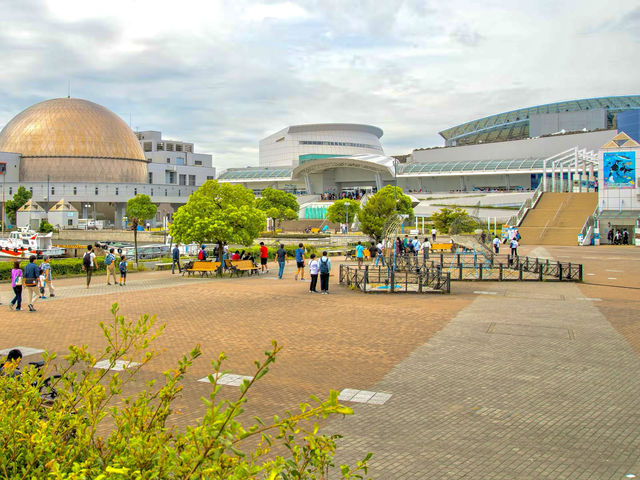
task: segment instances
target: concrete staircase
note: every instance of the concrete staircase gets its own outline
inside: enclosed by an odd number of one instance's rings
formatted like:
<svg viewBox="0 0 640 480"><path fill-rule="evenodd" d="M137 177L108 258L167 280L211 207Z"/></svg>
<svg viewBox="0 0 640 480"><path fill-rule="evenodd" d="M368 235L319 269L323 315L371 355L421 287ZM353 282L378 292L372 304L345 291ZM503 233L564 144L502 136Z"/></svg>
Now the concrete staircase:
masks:
<svg viewBox="0 0 640 480"><path fill-rule="evenodd" d="M577 245L577 237L588 217L593 214L598 202L597 193L543 193L535 207L529 210L518 229L522 238L521 242L530 245Z"/></svg>

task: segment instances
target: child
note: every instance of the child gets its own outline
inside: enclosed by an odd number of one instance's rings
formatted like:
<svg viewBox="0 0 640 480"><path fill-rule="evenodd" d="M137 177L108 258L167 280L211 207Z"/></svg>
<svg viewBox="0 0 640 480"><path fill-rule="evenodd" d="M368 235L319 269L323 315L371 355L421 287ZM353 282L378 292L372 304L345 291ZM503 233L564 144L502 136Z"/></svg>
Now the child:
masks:
<svg viewBox="0 0 640 480"><path fill-rule="evenodd" d="M44 271L41 268L40 272L38 284L40 293L40 299L45 299L48 298L44 295L45 291L46 279Z"/></svg>
<svg viewBox="0 0 640 480"><path fill-rule="evenodd" d="M127 265L126 256L122 254L119 265L120 275L120 286L124 286L126 285Z"/></svg>

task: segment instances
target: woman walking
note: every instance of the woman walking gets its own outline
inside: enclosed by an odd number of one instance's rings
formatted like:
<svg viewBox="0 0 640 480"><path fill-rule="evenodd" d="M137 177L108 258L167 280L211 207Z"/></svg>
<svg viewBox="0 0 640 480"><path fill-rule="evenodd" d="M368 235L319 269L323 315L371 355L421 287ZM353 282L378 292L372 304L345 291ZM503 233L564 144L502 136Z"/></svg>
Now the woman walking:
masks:
<svg viewBox="0 0 640 480"><path fill-rule="evenodd" d="M318 280L319 269L319 265L316 259L316 255L312 253L310 256L309 268L309 272L311 279L309 291L313 293L318 293L316 289Z"/></svg>
<svg viewBox="0 0 640 480"><path fill-rule="evenodd" d="M14 293L14 297L10 303L10 308L14 310L14 305L16 306L15 310L19 311L21 310L22 296L22 282L23 276L19 261L15 261L13 265L13 269L11 271L11 283Z"/></svg>

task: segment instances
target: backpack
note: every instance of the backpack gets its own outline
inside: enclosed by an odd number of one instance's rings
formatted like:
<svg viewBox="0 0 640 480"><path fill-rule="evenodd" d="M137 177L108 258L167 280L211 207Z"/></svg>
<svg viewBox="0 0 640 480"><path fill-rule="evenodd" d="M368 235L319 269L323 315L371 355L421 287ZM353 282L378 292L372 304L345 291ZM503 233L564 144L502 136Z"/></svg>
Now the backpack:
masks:
<svg viewBox="0 0 640 480"><path fill-rule="evenodd" d="M91 252L86 252L83 257L82 263L84 268L87 269L91 268Z"/></svg>
<svg viewBox="0 0 640 480"><path fill-rule="evenodd" d="M198 260L202 260L206 259L204 257L204 251L202 250L200 250L198 254Z"/></svg>
<svg viewBox="0 0 640 480"><path fill-rule="evenodd" d="M329 273L328 259L327 258L324 262L322 258L321 258L319 263L320 263L319 269L320 273L327 274Z"/></svg>
<svg viewBox="0 0 640 480"><path fill-rule="evenodd" d="M110 252L105 258L104 260L104 264L106 265L110 265L113 263L114 257Z"/></svg>

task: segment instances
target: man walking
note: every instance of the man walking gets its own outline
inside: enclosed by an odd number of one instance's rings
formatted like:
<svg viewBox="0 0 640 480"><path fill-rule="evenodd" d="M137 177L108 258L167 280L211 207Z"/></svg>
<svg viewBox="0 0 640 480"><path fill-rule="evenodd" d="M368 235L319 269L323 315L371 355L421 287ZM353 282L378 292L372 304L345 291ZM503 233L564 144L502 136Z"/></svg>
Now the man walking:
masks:
<svg viewBox="0 0 640 480"><path fill-rule="evenodd" d="M279 269L278 278L282 279L286 261L287 257L286 251L283 244L280 244L279 248L276 252L276 259L279 265Z"/></svg>
<svg viewBox="0 0 640 480"><path fill-rule="evenodd" d="M24 289L26 293L26 297L28 304L29 311L34 312L36 311L32 304L38 299L37 287L39 275L39 267L35 264L36 256L32 255L29 259L29 263L25 266L23 278L24 278Z"/></svg>
<svg viewBox="0 0 640 480"><path fill-rule="evenodd" d="M435 243L436 241L436 234L437 232L435 227L434 226L431 230L432 243Z"/></svg>
<svg viewBox="0 0 640 480"><path fill-rule="evenodd" d="M303 243L299 243L299 247L295 251L296 256L297 270L295 276L296 281L299 275L301 280L304 280L304 268L305 264L304 263L305 257L304 255L305 251Z"/></svg>
<svg viewBox="0 0 640 480"><path fill-rule="evenodd" d="M331 264L330 260L327 255L327 251L323 251L322 256L318 263L319 263L319 269L321 289L321 294L328 294L329 281L329 277L331 268Z"/></svg>
<svg viewBox="0 0 640 480"><path fill-rule="evenodd" d="M175 266L177 265L179 273L181 273L180 259L180 255L179 244L176 244L172 250L172 274L176 273L175 272Z"/></svg>
<svg viewBox="0 0 640 480"><path fill-rule="evenodd" d="M385 253L383 244L384 240L381 240L375 247L377 252L376 253L376 258L375 263L376 267L381 261L383 268L385 265L385 259L384 257Z"/></svg>
<svg viewBox="0 0 640 480"><path fill-rule="evenodd" d="M110 281L113 277L113 281L116 286L118 282L116 277L115 270L115 253L114 255L115 249L110 247L109 252L105 257L104 262L106 269L107 277L106 281L107 285L111 285Z"/></svg>
<svg viewBox="0 0 640 480"><path fill-rule="evenodd" d="M43 262L40 266L41 273L44 277L44 286L48 289L49 293L49 297L55 297L55 293L54 288L52 284L52 271L49 256L44 256ZM42 295L44 295L44 289L43 287Z"/></svg>
<svg viewBox="0 0 640 480"><path fill-rule="evenodd" d="M494 252L495 254L499 254L500 239L499 238L497 235L495 235L492 244L493 242Z"/></svg>
<svg viewBox="0 0 640 480"><path fill-rule="evenodd" d="M423 256L425 261L429 259L429 256L431 248L431 243L428 238L427 236L422 244Z"/></svg>
<svg viewBox="0 0 640 480"><path fill-rule="evenodd" d="M83 257L83 264L82 268L86 271L86 288L88 289L90 285L93 270L95 269L96 263L96 257L93 251L93 245L88 245L85 253Z"/></svg>
<svg viewBox="0 0 640 480"><path fill-rule="evenodd" d="M265 245L264 242L260 242L260 253L261 271L264 273L268 273L267 263L268 261L268 249Z"/></svg>

